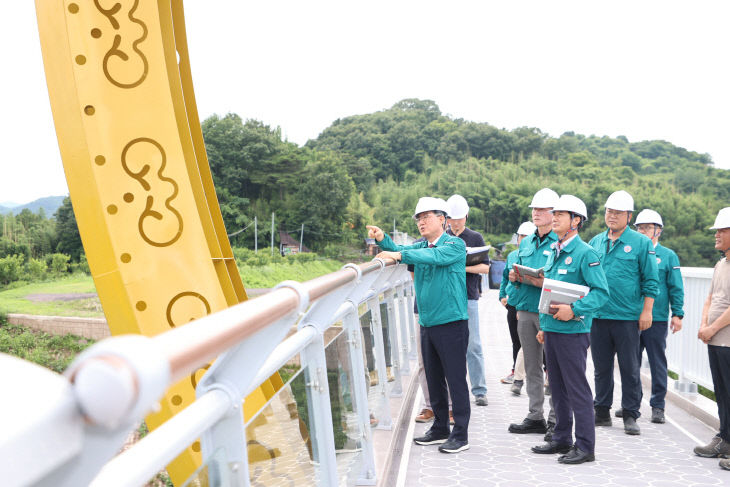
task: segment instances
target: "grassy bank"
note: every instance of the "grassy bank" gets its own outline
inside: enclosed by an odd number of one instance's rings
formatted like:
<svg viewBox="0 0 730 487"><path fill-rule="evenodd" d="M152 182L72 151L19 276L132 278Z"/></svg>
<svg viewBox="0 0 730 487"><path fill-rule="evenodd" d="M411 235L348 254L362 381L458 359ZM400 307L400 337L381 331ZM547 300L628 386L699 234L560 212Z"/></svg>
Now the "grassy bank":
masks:
<svg viewBox="0 0 730 487"><path fill-rule="evenodd" d="M0 352L15 356L35 363L60 373L65 370L76 355L92 344L93 340L73 335L57 336L19 326L9 325L0 319Z"/></svg>
<svg viewBox="0 0 730 487"><path fill-rule="evenodd" d="M0 292L0 314L17 313L40 315L90 317L104 317L98 298L75 299L68 301L34 301L25 297L34 294L61 294L92 293L96 292L92 278L86 274L78 273L51 281L34 283L10 288Z"/></svg>

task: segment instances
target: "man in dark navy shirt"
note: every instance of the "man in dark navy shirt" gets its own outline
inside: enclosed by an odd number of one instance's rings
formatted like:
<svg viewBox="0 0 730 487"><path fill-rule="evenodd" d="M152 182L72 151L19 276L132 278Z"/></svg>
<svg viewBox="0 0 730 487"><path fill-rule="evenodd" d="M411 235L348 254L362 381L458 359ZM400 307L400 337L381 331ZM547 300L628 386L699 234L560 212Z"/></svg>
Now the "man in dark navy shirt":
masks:
<svg viewBox="0 0 730 487"><path fill-rule="evenodd" d="M478 301L480 297L482 275L489 272L490 260L486 256L480 264L466 266L467 306L468 316L469 338L467 350L467 363L472 393L475 397L475 404L479 406L486 406L488 402L486 396L487 390L485 378L484 360L479 330ZM461 195L455 194L448 199L449 211L449 216L447 220L450 226L449 233L464 240L467 248L484 246L485 242L481 234L470 229L465 226L469 209L468 203Z"/></svg>

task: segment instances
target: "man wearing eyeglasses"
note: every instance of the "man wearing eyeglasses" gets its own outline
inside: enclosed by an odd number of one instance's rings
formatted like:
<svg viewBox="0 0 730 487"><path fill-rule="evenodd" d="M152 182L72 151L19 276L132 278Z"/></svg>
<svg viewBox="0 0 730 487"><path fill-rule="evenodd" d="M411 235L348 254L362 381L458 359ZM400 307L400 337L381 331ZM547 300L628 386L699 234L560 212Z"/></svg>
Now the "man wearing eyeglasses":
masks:
<svg viewBox="0 0 730 487"><path fill-rule="evenodd" d="M445 232L448 207L445 201L439 198L424 197L418 201L414 215L419 232L426 240L408 246L396 245L378 226L367 226L369 237L375 239L384 251L376 256L382 259L392 259L414 266L414 283L419 314L421 348L431 404L435 416L432 426L423 436L414 438L415 443L421 445L439 445L439 451L446 453L457 453L468 449L468 425L470 417L469 391L466 379L467 368L466 357L469 337L466 283L466 247L462 239L449 235ZM448 394L451 394L454 428L450 432Z"/></svg>
<svg viewBox="0 0 730 487"><path fill-rule="evenodd" d="M591 331L591 351L594 364L595 386L595 426L612 426L610 411L613 401L614 379L614 357L618 357L622 391L621 401L624 432L629 435L640 435L640 429L636 421L639 417L642 393L638 355L641 332L652 326L652 309L659 290L659 284L655 250L651 240L628 227L634 210L633 196L621 189L611 194L605 202L605 220L608 230L597 235L590 241L590 245L597 251L609 285L610 298L595 314Z"/></svg>

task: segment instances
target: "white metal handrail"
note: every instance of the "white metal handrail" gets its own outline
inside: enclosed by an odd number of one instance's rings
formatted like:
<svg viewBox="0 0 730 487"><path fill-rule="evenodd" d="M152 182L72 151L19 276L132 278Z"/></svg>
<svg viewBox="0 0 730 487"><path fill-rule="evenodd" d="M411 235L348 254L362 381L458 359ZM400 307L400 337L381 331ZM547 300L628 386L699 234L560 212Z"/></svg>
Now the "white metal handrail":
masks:
<svg viewBox="0 0 730 487"><path fill-rule="evenodd" d="M324 349L323 333L338 320L347 336L352 370L364 370L358 307L366 303L372 314L375 358L383 392L376 414L381 429L391 424L388 396L399 392L401 363L406 363L414 341L412 306L412 283L404 265L378 259L365 264L344 266L341 270L304 283L286 281L269 293L151 338L138 336L115 337L99 342L80 355L63 377L44 372L45 380L63 385L64 399L48 406L49 412L63 404L65 412L70 399L77 404L75 416L69 424L52 423L54 427L75 428L83 438L74 451L59 453L55 463L45 458L41 470L27 464L4 475L4 482L55 486L98 485L135 485L148 480L200 436L204 461L223 451L223 463L209 472L212 484L249 485L249 475L241 401L296 354L301 354L302 368L308 371L311 386L307 390L318 458L320 485L337 486L337 474ZM167 387L216 357L216 361L198 383L196 401L110 462L132 429L150 412ZM376 482L365 377L354 372L352 391L359 419L363 461L357 484L373 486ZM24 418L29 427L0 443L0 457L12 463L14 451L25 451L18 445L44 441L37 429L32 428L35 418ZM387 387L380 314L381 299L387 304L394 370L399 379L393 387ZM299 330L289 338L285 336L295 323ZM35 431L35 435L23 435L23 431Z"/></svg>

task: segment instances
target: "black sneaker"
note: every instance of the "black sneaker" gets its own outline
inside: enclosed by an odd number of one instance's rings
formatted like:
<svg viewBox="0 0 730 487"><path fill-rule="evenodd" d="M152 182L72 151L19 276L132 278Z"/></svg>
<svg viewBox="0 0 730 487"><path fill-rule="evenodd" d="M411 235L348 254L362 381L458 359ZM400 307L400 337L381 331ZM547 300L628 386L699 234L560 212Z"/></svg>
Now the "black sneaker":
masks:
<svg viewBox="0 0 730 487"><path fill-rule="evenodd" d="M547 442L551 442L555 427L555 423L548 421L547 426L547 430L544 437L544 441Z"/></svg>
<svg viewBox="0 0 730 487"><path fill-rule="evenodd" d="M625 433L629 435L640 435L640 429L637 423L636 424L636 419L630 416L623 416L624 429Z"/></svg>
<svg viewBox="0 0 730 487"><path fill-rule="evenodd" d="M665 423L664 409L658 408L653 407L652 409L652 413L651 422L654 423L661 424Z"/></svg>
<svg viewBox="0 0 730 487"><path fill-rule="evenodd" d="M430 428L423 436L414 438L414 442L419 445L426 445L441 444L446 443L449 438L449 433L439 434L433 433Z"/></svg>
<svg viewBox="0 0 730 487"><path fill-rule="evenodd" d="M609 409L605 407L595 407L595 426L612 426L612 420L610 414Z"/></svg>
<svg viewBox="0 0 730 487"><path fill-rule="evenodd" d="M444 445L439 446L438 450L443 453L457 453L469 449L469 445L467 441L453 439L449 439L449 440L442 444Z"/></svg>
<svg viewBox="0 0 730 487"><path fill-rule="evenodd" d="M538 420L532 420L526 417L521 424L513 423L509 425L508 430L511 433L523 434L532 433L536 433L543 434L547 432L547 428L546 423L544 419Z"/></svg>

